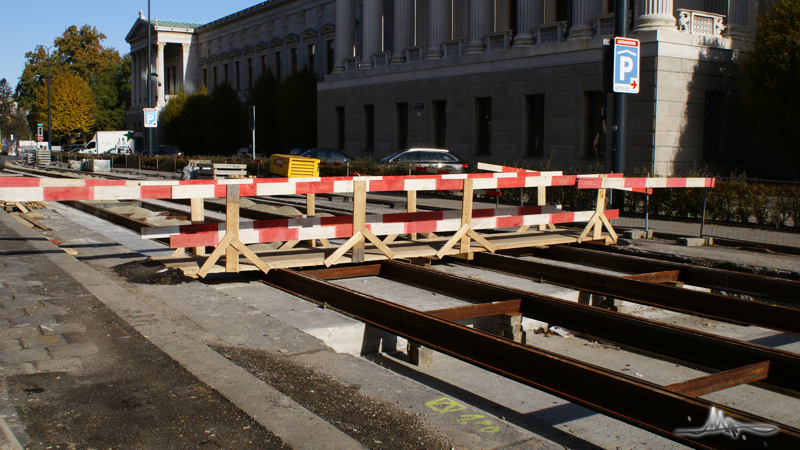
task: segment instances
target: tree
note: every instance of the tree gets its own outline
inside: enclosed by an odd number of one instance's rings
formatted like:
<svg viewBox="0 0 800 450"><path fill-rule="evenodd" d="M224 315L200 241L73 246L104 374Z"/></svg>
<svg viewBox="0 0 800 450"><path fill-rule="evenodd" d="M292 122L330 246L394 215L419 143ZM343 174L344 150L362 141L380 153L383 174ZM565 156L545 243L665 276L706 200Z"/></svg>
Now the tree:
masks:
<svg viewBox="0 0 800 450"><path fill-rule="evenodd" d="M760 138L776 151L784 152L796 164L800 163L800 127L796 127L800 119L800 91L796 88L800 83L800 0L785 0L777 4L771 13L761 16L758 21L758 31L751 51L741 65L745 78L742 89L751 119Z"/></svg>
<svg viewBox="0 0 800 450"><path fill-rule="evenodd" d="M164 136L167 142L182 146L181 137L181 127L182 123L181 119L184 109L189 97L186 94L182 85L177 94L171 97L160 113L159 123L163 128Z"/></svg>
<svg viewBox="0 0 800 450"><path fill-rule="evenodd" d="M275 104L280 124L282 143L286 148L302 147L307 148L316 147L317 139L317 77L306 68L299 72L289 75L281 84L276 94Z"/></svg>
<svg viewBox="0 0 800 450"><path fill-rule="evenodd" d="M214 146L213 154L232 155L239 149L247 145L244 138L247 124L242 104L236 92L229 83L225 82L216 87L211 95L212 109L211 114L214 133L217 137Z"/></svg>
<svg viewBox="0 0 800 450"><path fill-rule="evenodd" d="M51 106L53 141L69 141L71 133L80 133L86 135L94 128L95 106L94 97L88 84L76 74L67 72L58 75L52 79L50 107ZM37 94L35 109L40 112L36 118L40 123L47 123L47 92L46 87Z"/></svg>
<svg viewBox="0 0 800 450"><path fill-rule="evenodd" d="M270 69L260 77L249 91L245 107L256 106L256 146L262 150L268 155L275 153L279 153L283 151L278 115L276 111L274 99L280 83Z"/></svg>
<svg viewBox="0 0 800 450"><path fill-rule="evenodd" d="M130 57L121 58L115 49L103 47L101 42L107 37L89 25L85 25L80 28L74 25L67 28L62 36L55 39L48 59L47 50L40 45L25 55L27 60L15 92L15 98L21 111L30 111L29 120L32 125L43 112L37 109L37 99L45 88L49 70L51 80L63 73L72 73L85 81L92 91L97 114L90 129L118 129L124 127L124 112L130 100Z"/></svg>
<svg viewBox="0 0 800 450"><path fill-rule="evenodd" d="M16 138L22 136L26 136L29 132L24 118L19 114L13 98L13 91L10 85L4 77L0 81L0 128L2 131L2 137L9 137L13 135Z"/></svg>

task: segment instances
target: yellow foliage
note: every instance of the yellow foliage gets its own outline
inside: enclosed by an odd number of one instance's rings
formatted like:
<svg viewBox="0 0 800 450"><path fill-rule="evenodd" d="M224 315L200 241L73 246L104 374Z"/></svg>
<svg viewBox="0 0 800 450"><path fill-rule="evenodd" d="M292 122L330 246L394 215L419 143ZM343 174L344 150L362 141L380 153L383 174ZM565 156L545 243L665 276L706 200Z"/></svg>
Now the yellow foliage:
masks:
<svg viewBox="0 0 800 450"><path fill-rule="evenodd" d="M58 141L72 133L88 134L94 126L96 105L92 91L87 82L74 73L68 72L63 72L54 76L51 81L50 103L52 120L52 139ZM47 127L47 121L48 101L47 88L46 84L38 90L36 97L36 110L40 112L37 119Z"/></svg>

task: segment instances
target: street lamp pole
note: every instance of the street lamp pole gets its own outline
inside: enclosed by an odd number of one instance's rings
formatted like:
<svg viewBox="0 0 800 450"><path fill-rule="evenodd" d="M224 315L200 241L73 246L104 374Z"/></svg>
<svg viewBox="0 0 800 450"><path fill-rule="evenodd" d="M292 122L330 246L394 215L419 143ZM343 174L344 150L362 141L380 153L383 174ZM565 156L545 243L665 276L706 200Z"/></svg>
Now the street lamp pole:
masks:
<svg viewBox="0 0 800 450"><path fill-rule="evenodd" d="M152 72L151 53L151 29L150 6L150 0L148 0L148 13L147 36L147 57L148 61L147 80L147 107L152 109L152 85L151 76ZM148 127L148 155L152 157L153 151L153 131L152 127Z"/></svg>
<svg viewBox="0 0 800 450"><path fill-rule="evenodd" d="M51 117L51 70L50 51L53 46L46 47L42 45L39 46L46 49L47 57L47 90L48 112L48 150L52 151L52 141L51 134L52 136Z"/></svg>

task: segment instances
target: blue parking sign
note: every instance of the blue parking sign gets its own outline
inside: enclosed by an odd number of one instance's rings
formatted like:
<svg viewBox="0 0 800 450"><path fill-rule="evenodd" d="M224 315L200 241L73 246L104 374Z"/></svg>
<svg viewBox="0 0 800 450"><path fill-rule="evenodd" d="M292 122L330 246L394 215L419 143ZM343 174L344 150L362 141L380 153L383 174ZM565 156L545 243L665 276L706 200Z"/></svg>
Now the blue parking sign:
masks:
<svg viewBox="0 0 800 450"><path fill-rule="evenodd" d="M613 83L613 91L619 93L639 93L640 42L636 39L621 37L615 37L614 54Z"/></svg>
<svg viewBox="0 0 800 450"><path fill-rule="evenodd" d="M144 114L144 127L151 128L157 127L157 108L143 108Z"/></svg>

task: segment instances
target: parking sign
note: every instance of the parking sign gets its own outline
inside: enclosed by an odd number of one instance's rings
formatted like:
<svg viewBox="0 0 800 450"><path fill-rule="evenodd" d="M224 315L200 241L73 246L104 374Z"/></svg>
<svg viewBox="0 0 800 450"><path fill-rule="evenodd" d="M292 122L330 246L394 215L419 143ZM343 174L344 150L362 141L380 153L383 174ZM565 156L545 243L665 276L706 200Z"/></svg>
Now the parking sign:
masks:
<svg viewBox="0 0 800 450"><path fill-rule="evenodd" d="M144 127L151 128L157 127L157 108L143 108L144 114Z"/></svg>
<svg viewBox="0 0 800 450"><path fill-rule="evenodd" d="M636 39L621 37L615 37L614 54L613 83L613 91L619 93L639 93L639 66L640 42Z"/></svg>

